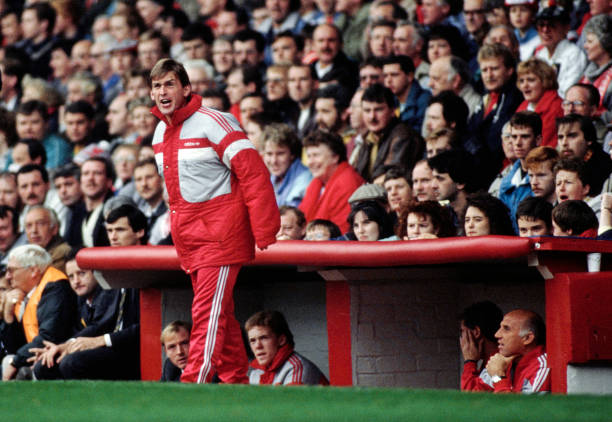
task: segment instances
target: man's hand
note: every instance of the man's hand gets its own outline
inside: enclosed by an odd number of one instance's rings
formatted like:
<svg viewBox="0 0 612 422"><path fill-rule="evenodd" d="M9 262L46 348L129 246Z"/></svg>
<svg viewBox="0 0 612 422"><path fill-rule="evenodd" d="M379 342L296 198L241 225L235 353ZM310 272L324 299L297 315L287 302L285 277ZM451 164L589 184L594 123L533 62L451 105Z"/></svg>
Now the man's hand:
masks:
<svg viewBox="0 0 612 422"><path fill-rule="evenodd" d="M73 341L67 344L67 349L66 354L75 353L73 352L88 350L106 346L103 335L96 337L78 337ZM62 356L57 362L61 361Z"/></svg>
<svg viewBox="0 0 612 422"><path fill-rule="evenodd" d="M482 355L483 345L484 340L485 339L481 338L477 341L474 337L473 333L468 329L464 329L460 337L460 345L464 360L471 360L478 361Z"/></svg>
<svg viewBox="0 0 612 422"><path fill-rule="evenodd" d="M25 295L23 291L18 289L13 289L5 292L5 302L3 312L3 318L8 324L12 323L15 319L14 311L16 304L22 302Z"/></svg>
<svg viewBox="0 0 612 422"><path fill-rule="evenodd" d="M489 360L486 366L487 372L492 376L496 375L501 377L505 376L508 368L512 362L518 355L506 357L499 353L495 353Z"/></svg>
<svg viewBox="0 0 612 422"><path fill-rule="evenodd" d="M42 355L47 351L46 347L42 347L44 348L30 348L28 351L34 355L30 357L27 360L27 362L33 365L40 360Z"/></svg>

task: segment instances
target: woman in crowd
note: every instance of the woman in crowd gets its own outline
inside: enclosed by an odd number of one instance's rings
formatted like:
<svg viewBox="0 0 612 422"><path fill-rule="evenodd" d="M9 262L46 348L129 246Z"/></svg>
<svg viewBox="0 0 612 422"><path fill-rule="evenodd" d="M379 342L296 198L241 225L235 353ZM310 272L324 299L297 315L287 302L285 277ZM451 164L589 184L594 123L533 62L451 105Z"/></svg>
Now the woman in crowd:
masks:
<svg viewBox="0 0 612 422"><path fill-rule="evenodd" d="M555 147L557 143L556 126L556 118L563 116L562 101L557 92L558 88L556 70L540 59L532 58L518 64L517 70L517 86L524 96L524 100L518 107L517 112L525 110L534 111L539 114L542 120L542 140L540 145Z"/></svg>
<svg viewBox="0 0 612 422"><path fill-rule="evenodd" d="M593 84L598 90L600 94L600 102L599 106L605 108L609 115L612 105L612 17L603 14L595 16L589 20L584 29L585 37L584 49L585 49L589 63L585 71L584 76L581 82Z"/></svg>
<svg viewBox="0 0 612 422"><path fill-rule="evenodd" d="M348 218L348 221L352 232L358 241L376 241L387 237L392 234L392 224L388 214L382 205L374 201L364 201L357 203L353 206Z"/></svg>
<svg viewBox="0 0 612 422"><path fill-rule="evenodd" d="M401 212L399 223L396 230L397 239L411 240L424 239L431 239L456 236L456 229L453 225L451 215L448 208L441 205L436 201L421 201L411 203Z"/></svg>
<svg viewBox="0 0 612 422"><path fill-rule="evenodd" d="M365 182L362 178L346 161L346 148L342 139L339 135L321 130L316 130L305 138L303 142L307 158L307 164L313 176L313 180L308 186L302 202L299 207L304 213L308 222L317 219L324 219L332 221L340 228L343 233L348 231L349 227L347 219L350 212L350 207L348 200L355 190Z"/></svg>
<svg viewBox="0 0 612 422"><path fill-rule="evenodd" d="M467 207L464 219L464 229L467 237L490 235L506 235L511 236L515 235L508 209L504 203L497 198L485 193L477 193L467 197Z"/></svg>

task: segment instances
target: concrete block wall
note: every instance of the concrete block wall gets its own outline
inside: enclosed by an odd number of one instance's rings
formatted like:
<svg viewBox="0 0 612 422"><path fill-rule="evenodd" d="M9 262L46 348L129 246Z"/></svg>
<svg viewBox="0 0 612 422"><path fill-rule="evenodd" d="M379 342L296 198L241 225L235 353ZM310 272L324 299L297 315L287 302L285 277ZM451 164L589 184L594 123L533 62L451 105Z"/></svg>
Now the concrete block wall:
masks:
<svg viewBox="0 0 612 422"><path fill-rule="evenodd" d="M463 308L474 302L489 299L498 304L504 312L521 307L544 313L544 286L542 280L526 279L503 282L463 283L448 280L438 279L419 281L360 282L351 284L353 381L355 385L364 386L458 389L462 364L458 342L459 332L457 317Z"/></svg>

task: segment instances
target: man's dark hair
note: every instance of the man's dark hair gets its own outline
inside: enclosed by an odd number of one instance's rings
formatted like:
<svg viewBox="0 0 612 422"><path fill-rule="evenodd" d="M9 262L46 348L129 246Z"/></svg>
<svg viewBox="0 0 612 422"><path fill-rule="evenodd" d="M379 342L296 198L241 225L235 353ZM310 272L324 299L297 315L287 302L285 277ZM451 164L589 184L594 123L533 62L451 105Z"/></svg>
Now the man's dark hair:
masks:
<svg viewBox="0 0 612 422"><path fill-rule="evenodd" d="M200 22L194 22L187 26L181 36L181 41L190 41L198 39L202 40L205 44L210 45L214 42L214 36L212 31L210 27L204 23Z"/></svg>
<svg viewBox="0 0 612 422"><path fill-rule="evenodd" d="M16 142L19 138L16 129L16 121L14 113L9 111L4 108L0 107L0 132L4 133L6 142L8 146L12 148ZM0 75L0 82L1 80L1 73Z"/></svg>
<svg viewBox="0 0 612 422"><path fill-rule="evenodd" d="M415 72L415 68L413 60L409 56L403 55L398 55L396 56L391 56L384 61L384 65L394 64L398 64L403 72L408 75Z"/></svg>
<svg viewBox="0 0 612 422"><path fill-rule="evenodd" d="M381 20L377 20L370 24L370 30L371 32L374 28L381 27L391 27L394 31L396 27L396 23L388 20L383 19Z"/></svg>
<svg viewBox="0 0 612 422"><path fill-rule="evenodd" d="M439 103L442 107L442 113L444 118L448 125L455 122L455 126L454 128L459 138L461 138L465 132L469 113L469 108L463 99L452 91L449 90L441 92L437 95L430 98L429 105L436 103Z"/></svg>
<svg viewBox="0 0 612 422"><path fill-rule="evenodd" d="M392 6L393 10L392 17L395 21L405 20L408 19L408 15L405 9L398 4L397 2L389 0L385 0L376 4L377 8L379 6Z"/></svg>
<svg viewBox="0 0 612 422"><path fill-rule="evenodd" d="M166 9L160 13L160 17L165 20L168 19L172 19L172 26L175 28L185 28L189 26L190 21L188 16L183 10L172 7ZM136 15L140 16L136 12L135 16Z"/></svg>
<svg viewBox="0 0 612 422"><path fill-rule="evenodd" d="M41 175L42 180L46 183L50 182L49 181L49 175L47 171L44 167L44 166L37 164L27 164L23 166L17 171L17 177L16 179L18 180L19 175L23 174L27 174L36 171L38 171Z"/></svg>
<svg viewBox="0 0 612 422"><path fill-rule="evenodd" d="M365 101L379 103L383 103L387 104L391 108L395 108L396 104L396 97L390 89L379 83L376 83L366 88L362 96L362 102Z"/></svg>
<svg viewBox="0 0 612 422"><path fill-rule="evenodd" d="M260 311L248 318L245 324L245 329L247 332L254 327L268 327L277 337L283 335L286 337L287 342L291 347L295 346L293 335L290 330L287 322L283 314L277 311Z"/></svg>
<svg viewBox="0 0 612 422"><path fill-rule="evenodd" d="M548 229L552 229L552 214L553 206L549 202L542 198L536 197L529 197L521 201L517 207L516 216L517 222L522 217L524 217L535 220L540 220L544 221Z"/></svg>
<svg viewBox="0 0 612 422"><path fill-rule="evenodd" d="M21 81L27 70L22 61L15 58L7 57L0 62L3 67L3 72L5 75L16 76L17 78L17 83L15 88L18 92L21 88ZM0 16L0 21L2 18Z"/></svg>
<svg viewBox="0 0 612 422"><path fill-rule="evenodd" d="M346 161L346 147L341 137L337 134L321 130L318 129L309 134L303 141L304 147L326 145L333 153L339 157L338 163Z"/></svg>
<svg viewBox="0 0 612 422"><path fill-rule="evenodd" d="M68 163L60 167L54 172L53 177L54 182L58 178L62 177L66 178L67 177L74 177L78 181L80 181L80 168L76 165L72 163Z"/></svg>
<svg viewBox="0 0 612 422"><path fill-rule="evenodd" d="M572 114L567 115L556 119L556 126L558 132L560 126L566 124L573 124L578 123L581 131L587 144L591 146L597 141L597 136L595 128L592 119L588 117L572 113Z"/></svg>
<svg viewBox="0 0 612 422"><path fill-rule="evenodd" d="M238 26L244 25L248 25L249 21L249 15L247 11L244 7L237 6L228 1L223 11L234 13L236 17L236 21Z"/></svg>
<svg viewBox="0 0 612 422"><path fill-rule="evenodd" d="M563 170L564 171L576 173L583 186L590 186L589 173L586 165L584 161L578 158L574 157L575 158L568 158L557 161L553 168L553 172L556 178L558 172Z"/></svg>
<svg viewBox="0 0 612 422"><path fill-rule="evenodd" d="M587 203L581 200L567 200L560 203L552 210L552 219L563 231L567 231L571 230L573 236L577 236L590 229L597 229L599 224L595 213Z"/></svg>
<svg viewBox="0 0 612 422"><path fill-rule="evenodd" d="M321 219L314 219L309 222L306 227L306 231L317 226L321 226L327 228L330 234L330 239L339 238L342 234L340 228L336 224L329 220Z"/></svg>
<svg viewBox="0 0 612 422"><path fill-rule="evenodd" d="M138 168L145 167L143 166L151 165L155 167L157 173L157 163L154 157L149 157L139 161L135 164L134 171Z"/></svg>
<svg viewBox="0 0 612 422"><path fill-rule="evenodd" d="M474 167L472 158L467 152L460 150L448 150L450 151L445 151L427 160L429 167L437 172L442 174L446 173L457 184L465 184L465 192L472 192L474 188L474 178L473 169Z"/></svg>
<svg viewBox="0 0 612 422"><path fill-rule="evenodd" d="M295 34L290 30L286 30L281 32L280 32L274 36L274 39L272 43L276 42L278 39L283 38L291 38L294 42L296 46L298 52L301 52L304 48L304 39L301 35L297 34Z"/></svg>
<svg viewBox="0 0 612 422"><path fill-rule="evenodd" d="M148 80L151 88L153 80L162 77L170 72L174 72L179 80L182 86L186 86L190 85L189 78L186 71L184 67L181 63L169 58L164 58L166 59L162 59L156 63L150 73L150 77Z"/></svg>
<svg viewBox="0 0 612 422"><path fill-rule="evenodd" d="M385 170L384 177L384 181L383 183L389 180L397 179L402 178L408 182L411 187L412 185L412 179L410 174L403 168L396 166L390 166Z"/></svg>
<svg viewBox="0 0 612 422"><path fill-rule="evenodd" d="M527 311L528 315L521 328L518 335L524 336L530 332L534 334L534 339L533 344L537 346L538 345L546 345L546 328L545 323L542 317L538 314L532 311Z"/></svg>
<svg viewBox="0 0 612 422"><path fill-rule="evenodd" d="M155 40L159 40L162 54L163 57L168 57L169 55L171 45L169 39L165 36L159 31L154 29L151 29L144 32L139 36L138 41L140 43L147 41Z"/></svg>
<svg viewBox="0 0 612 422"><path fill-rule="evenodd" d="M316 99L322 98L333 99L334 105L338 113L338 117L345 110L349 107L350 96L348 96L345 89L340 85L336 84L332 84L320 89L316 93Z"/></svg>
<svg viewBox="0 0 612 422"><path fill-rule="evenodd" d="M250 29L245 29L237 32L234 36L231 43L236 41L245 42L251 40L255 41L256 48L259 53L263 52L265 48L265 40L262 34L256 30Z"/></svg>
<svg viewBox="0 0 612 422"><path fill-rule="evenodd" d="M52 34L54 29L57 14L54 8L47 2L38 2L36 3L30 4L23 9L24 11L29 10L34 10L36 13L38 21L48 21L47 34L48 35Z"/></svg>
<svg viewBox="0 0 612 422"><path fill-rule="evenodd" d="M264 111L255 113L250 117L250 121L255 124L259 126L263 131L268 124L275 123L284 123L282 115L279 112L271 110L272 111Z"/></svg>
<svg viewBox="0 0 612 422"><path fill-rule="evenodd" d="M483 336L489 341L496 342L495 334L499 328L503 317L503 312L497 305L492 302L487 300L487 301L478 302L471 305L464 309L459 318L467 328L472 329L479 327Z"/></svg>
<svg viewBox="0 0 612 422"><path fill-rule="evenodd" d="M463 83L468 83L471 79L471 72L469 66L467 62L461 58L456 56L450 56L449 62L450 70L451 74L458 74Z"/></svg>
<svg viewBox="0 0 612 422"><path fill-rule="evenodd" d="M292 206L284 205L279 208L279 213L281 216L286 214L290 212L294 213L297 219L297 223L299 227L304 227L306 223L306 219L304 214L301 210L296 207Z"/></svg>
<svg viewBox="0 0 612 422"><path fill-rule="evenodd" d="M13 231L14 236L19 233L19 214L16 210L9 206L5 205L0 205L0 219L11 218L11 224Z"/></svg>
<svg viewBox="0 0 612 422"><path fill-rule="evenodd" d="M201 93L202 98L220 98L222 103L223 110L219 111L228 111L231 106L229 98L223 89L219 88L210 88L205 90L205 91Z"/></svg>
<svg viewBox="0 0 612 422"><path fill-rule="evenodd" d="M382 70L383 65L383 61L381 58L377 58L377 57L372 56L360 62L359 66L359 70L360 70L366 67L374 67L378 68Z"/></svg>
<svg viewBox="0 0 612 422"><path fill-rule="evenodd" d="M17 141L15 145L20 144L24 144L28 149L28 154L31 160L33 161L40 157L40 161L41 160L40 164L45 167L47 160L46 152L42 143L38 140L30 138L25 138Z"/></svg>
<svg viewBox="0 0 612 422"><path fill-rule="evenodd" d="M514 127L527 127L531 129L533 135L535 139L542 134L542 121L539 114L535 112L526 110L515 113L510 120L510 125Z"/></svg>
<svg viewBox="0 0 612 422"><path fill-rule="evenodd" d="M598 90L594 85L587 83L576 83L569 88L578 87L587 90L589 105L592 106L597 106L600 101L600 94Z"/></svg>
<svg viewBox="0 0 612 422"><path fill-rule="evenodd" d="M113 181L114 181L116 176L115 173L113 164L106 158L102 156L94 156L87 159L86 159L81 167L82 168L84 164L91 161L95 162L99 162L105 165L105 174L107 178Z"/></svg>
<svg viewBox="0 0 612 422"><path fill-rule="evenodd" d="M65 108L65 114L83 114L90 121L94 120L95 116L95 111L92 105L88 102L84 100L79 100L68 104Z"/></svg>
<svg viewBox="0 0 612 422"><path fill-rule="evenodd" d="M19 105L16 111L16 114L20 114L29 116L37 111L45 122L49 119L48 110L48 106L44 102L37 100L29 100Z"/></svg>
<svg viewBox="0 0 612 422"><path fill-rule="evenodd" d="M116 208L109 212L106 218L106 223L115 223L119 219L123 217L127 218L129 225L134 232L142 230L146 233L147 229L147 220L144 214L136 207L127 203ZM142 243L146 243L144 237L141 241Z"/></svg>
<svg viewBox="0 0 612 422"><path fill-rule="evenodd" d="M70 261L75 260L78 253L81 249L85 249L82 247L73 247L65 256L65 262L69 262Z"/></svg>
<svg viewBox="0 0 612 422"><path fill-rule="evenodd" d="M261 89L262 83L262 79L261 74L257 66L253 65L242 65L231 70L230 73L237 71L241 73L243 81L243 84L247 85L251 83L254 83L256 87L256 91L259 92Z"/></svg>

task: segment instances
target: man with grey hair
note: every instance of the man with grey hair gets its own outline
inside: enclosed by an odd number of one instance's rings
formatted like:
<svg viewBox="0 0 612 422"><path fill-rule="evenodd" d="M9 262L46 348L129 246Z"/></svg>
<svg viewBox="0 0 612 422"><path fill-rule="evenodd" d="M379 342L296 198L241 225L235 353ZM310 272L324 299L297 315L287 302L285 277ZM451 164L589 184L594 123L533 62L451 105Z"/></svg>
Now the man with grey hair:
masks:
<svg viewBox="0 0 612 422"><path fill-rule="evenodd" d="M455 56L445 56L437 59L430 65L429 72L429 86L433 95L437 95L446 90L451 90L465 101L469 109L469 118L481 103L482 98L469 83L470 79L470 72L468 64L460 58Z"/></svg>
<svg viewBox="0 0 612 422"><path fill-rule="evenodd" d="M29 243L37 245L45 249L50 255L52 259L52 266L64 272L65 268L65 263L66 257L71 248L67 242L59 235L59 220L54 210L40 205L35 205L28 210L25 216L24 225L26 235Z"/></svg>
<svg viewBox="0 0 612 422"><path fill-rule="evenodd" d="M22 245L12 250L9 255L5 278L11 285L12 289L7 292L3 312L4 325L0 334L4 343L12 354L5 357L2 363L2 380L13 380L19 371L26 379L29 367L36 357L29 349L44 347L44 341L59 343L69 339L75 323L76 307L76 297L64 273L51 266L51 256L39 245Z"/></svg>
<svg viewBox="0 0 612 422"><path fill-rule="evenodd" d="M545 325L543 319L535 312L522 309L517 309L506 314L500 324L499 330L495 333L495 337L498 341L498 352L490 358L486 366L487 371L491 377L494 393L507 392L528 394L550 392L550 368L547 362Z"/></svg>
<svg viewBox="0 0 612 422"><path fill-rule="evenodd" d="M203 59L192 59L184 62L183 64L188 75L193 89L196 93L200 94L209 89L215 88L216 85L214 81L214 69L208 62Z"/></svg>
<svg viewBox="0 0 612 422"><path fill-rule="evenodd" d="M411 58L415 66L415 77L421 86L427 86L429 64L422 59L421 53L424 43L424 39L415 24L409 21L399 21L395 29L393 35L393 55L405 55Z"/></svg>

